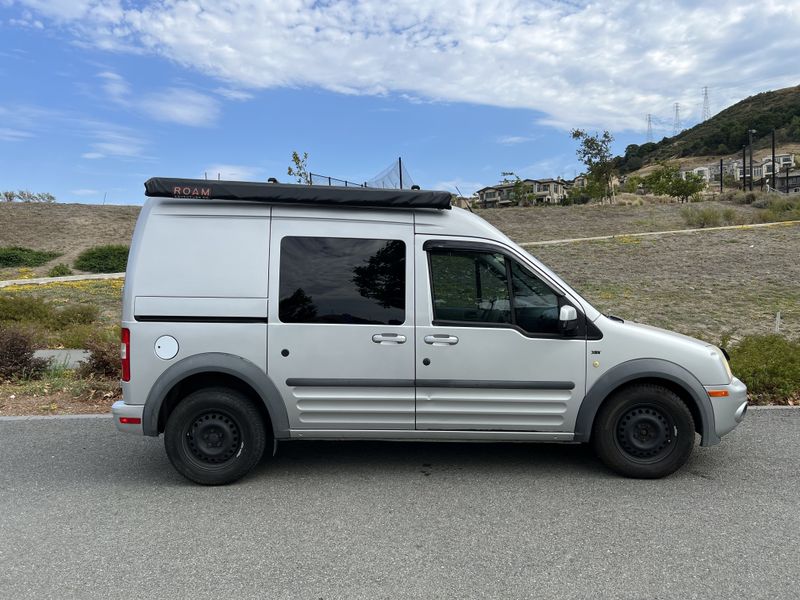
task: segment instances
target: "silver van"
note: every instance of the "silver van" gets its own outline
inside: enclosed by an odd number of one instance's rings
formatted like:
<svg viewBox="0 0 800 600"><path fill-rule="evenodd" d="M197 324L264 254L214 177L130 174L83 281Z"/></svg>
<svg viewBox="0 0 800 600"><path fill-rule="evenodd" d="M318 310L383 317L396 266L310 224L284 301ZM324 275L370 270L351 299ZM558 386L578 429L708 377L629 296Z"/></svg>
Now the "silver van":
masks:
<svg viewBox="0 0 800 600"><path fill-rule="evenodd" d="M125 281L122 320L123 399L112 406L115 425L122 431L156 437L163 433L168 457L179 473L200 484L226 484L244 476L282 440L401 440L524 441L590 443L606 466L627 477L655 478L670 474L687 461L699 433L703 447L716 444L743 419L747 406L746 386L732 375L723 351L714 346L685 336L603 315L544 265L489 224L469 211L451 207L449 193L155 178L146 183L147 200L135 228Z"/></svg>

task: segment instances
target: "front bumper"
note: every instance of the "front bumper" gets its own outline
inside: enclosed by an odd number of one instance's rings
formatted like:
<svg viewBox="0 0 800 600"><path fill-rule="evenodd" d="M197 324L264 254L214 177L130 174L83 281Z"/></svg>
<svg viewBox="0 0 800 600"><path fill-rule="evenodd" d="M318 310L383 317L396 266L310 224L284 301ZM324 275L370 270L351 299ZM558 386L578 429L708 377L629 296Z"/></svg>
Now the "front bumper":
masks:
<svg viewBox="0 0 800 600"><path fill-rule="evenodd" d="M729 395L722 397L710 397L712 407L715 421L715 428L717 435L721 437L734 429L743 419L747 410L747 389L744 383L734 377L730 384L726 386L706 386L706 391L726 390Z"/></svg>
<svg viewBox="0 0 800 600"><path fill-rule="evenodd" d="M119 400L112 405L112 414L115 425L119 431L143 435L142 419L144 409L144 405L130 405L125 403L124 400ZM127 423L121 422L121 419L130 420Z"/></svg>

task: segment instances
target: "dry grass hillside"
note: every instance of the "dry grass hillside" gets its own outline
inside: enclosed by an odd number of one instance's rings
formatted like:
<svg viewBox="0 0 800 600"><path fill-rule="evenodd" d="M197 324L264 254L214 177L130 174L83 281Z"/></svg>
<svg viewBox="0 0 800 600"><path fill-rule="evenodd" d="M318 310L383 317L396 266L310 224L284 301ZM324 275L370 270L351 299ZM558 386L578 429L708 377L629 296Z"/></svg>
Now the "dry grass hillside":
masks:
<svg viewBox="0 0 800 600"><path fill-rule="evenodd" d="M35 275L44 275L53 264L60 263L71 264L80 252L90 247L105 244L129 244L140 206L105 206L72 204L0 203L0 247L11 246L21 246L39 250L57 251L63 254L46 265L33 270ZM13 279L17 269L0 269L0 279Z"/></svg>

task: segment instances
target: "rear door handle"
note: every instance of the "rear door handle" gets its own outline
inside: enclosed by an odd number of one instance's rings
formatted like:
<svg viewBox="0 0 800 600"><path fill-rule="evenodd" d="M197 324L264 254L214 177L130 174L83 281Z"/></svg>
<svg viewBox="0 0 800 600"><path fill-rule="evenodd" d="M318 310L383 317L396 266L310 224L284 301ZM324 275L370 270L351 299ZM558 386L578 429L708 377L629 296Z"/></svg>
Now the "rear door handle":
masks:
<svg viewBox="0 0 800 600"><path fill-rule="evenodd" d="M456 336L445 334L437 334L433 335L428 335L424 337L424 342L428 344L436 346L445 345L453 345L457 344L459 340Z"/></svg>
<svg viewBox="0 0 800 600"><path fill-rule="evenodd" d="M402 344L406 342L406 336L394 333L384 333L382 334L376 334L372 336L372 341L379 344Z"/></svg>

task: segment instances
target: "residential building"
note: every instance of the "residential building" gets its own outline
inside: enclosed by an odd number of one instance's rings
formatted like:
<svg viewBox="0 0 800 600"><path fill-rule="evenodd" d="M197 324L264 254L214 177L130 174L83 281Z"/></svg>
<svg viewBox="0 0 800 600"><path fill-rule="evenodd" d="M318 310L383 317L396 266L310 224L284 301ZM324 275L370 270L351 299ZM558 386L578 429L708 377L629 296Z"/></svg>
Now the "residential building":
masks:
<svg viewBox="0 0 800 600"><path fill-rule="evenodd" d="M800 194L800 169L790 169L788 172L788 183L787 180L787 171L785 170L777 172L775 189L781 192L787 192L787 182L788 184L788 194Z"/></svg>
<svg viewBox="0 0 800 600"><path fill-rule="evenodd" d="M555 179L549 179L535 180L535 198L537 203L542 203L549 204L553 203L557 204L566 198L567 192L564 179L559 178Z"/></svg>

